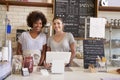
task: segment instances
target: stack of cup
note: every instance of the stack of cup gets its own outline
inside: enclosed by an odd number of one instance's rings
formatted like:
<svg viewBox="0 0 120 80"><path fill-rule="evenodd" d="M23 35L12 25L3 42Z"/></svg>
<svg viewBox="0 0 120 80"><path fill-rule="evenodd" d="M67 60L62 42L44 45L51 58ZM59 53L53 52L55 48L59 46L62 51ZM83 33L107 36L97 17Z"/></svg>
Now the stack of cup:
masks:
<svg viewBox="0 0 120 80"><path fill-rule="evenodd" d="M8 59L8 47L2 47L2 61L8 61L9 57Z"/></svg>

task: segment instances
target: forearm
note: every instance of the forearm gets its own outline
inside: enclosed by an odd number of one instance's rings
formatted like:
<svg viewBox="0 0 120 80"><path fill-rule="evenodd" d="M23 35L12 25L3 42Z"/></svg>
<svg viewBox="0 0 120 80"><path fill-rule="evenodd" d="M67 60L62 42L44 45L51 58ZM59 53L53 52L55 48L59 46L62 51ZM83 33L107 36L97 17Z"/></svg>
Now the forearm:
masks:
<svg viewBox="0 0 120 80"><path fill-rule="evenodd" d="M22 55L22 45L18 42L16 54L18 55Z"/></svg>
<svg viewBox="0 0 120 80"><path fill-rule="evenodd" d="M18 50L17 51L17 55L22 55L22 51Z"/></svg>
<svg viewBox="0 0 120 80"><path fill-rule="evenodd" d="M44 62L46 54L46 44L45 46L44 44L43 49L41 52L41 59L40 57L39 65L42 65L43 61Z"/></svg>
<svg viewBox="0 0 120 80"><path fill-rule="evenodd" d="M71 52L70 64L72 62L75 56L75 51Z"/></svg>
<svg viewBox="0 0 120 80"><path fill-rule="evenodd" d="M44 62L45 56L43 55L42 54L40 60L39 65L43 65L41 64Z"/></svg>
<svg viewBox="0 0 120 80"><path fill-rule="evenodd" d="M71 44L70 48L71 46L71 53L70 64L72 62L74 58L76 53L75 52L75 44L73 44L75 43Z"/></svg>

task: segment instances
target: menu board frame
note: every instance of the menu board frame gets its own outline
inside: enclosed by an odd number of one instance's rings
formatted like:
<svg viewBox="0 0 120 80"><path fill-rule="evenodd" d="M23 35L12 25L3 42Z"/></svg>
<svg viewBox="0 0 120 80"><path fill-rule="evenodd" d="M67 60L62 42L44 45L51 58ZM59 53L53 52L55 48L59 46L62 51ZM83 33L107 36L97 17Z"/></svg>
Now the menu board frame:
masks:
<svg viewBox="0 0 120 80"><path fill-rule="evenodd" d="M85 33L85 18L90 17L97 17L98 5L98 0L54 0L54 17L58 16L62 18L64 23L64 31L67 32L71 32L75 38L77 38L84 39L86 35L87 35L87 38L89 38L88 36L89 34L89 25L87 29L88 29L87 32L88 34L86 34Z"/></svg>

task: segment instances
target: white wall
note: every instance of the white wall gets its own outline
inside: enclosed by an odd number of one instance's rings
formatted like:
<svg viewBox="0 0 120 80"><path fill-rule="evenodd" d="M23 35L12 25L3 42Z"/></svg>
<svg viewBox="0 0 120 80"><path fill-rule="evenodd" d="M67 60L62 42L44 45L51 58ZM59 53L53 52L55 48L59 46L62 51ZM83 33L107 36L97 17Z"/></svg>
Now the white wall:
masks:
<svg viewBox="0 0 120 80"><path fill-rule="evenodd" d="M116 12L106 11L98 11L98 17L105 17L109 20L107 21L110 21L110 19L120 19L120 12Z"/></svg>
<svg viewBox="0 0 120 80"><path fill-rule="evenodd" d="M120 6L120 1L119 3L120 0L108 0L108 6Z"/></svg>

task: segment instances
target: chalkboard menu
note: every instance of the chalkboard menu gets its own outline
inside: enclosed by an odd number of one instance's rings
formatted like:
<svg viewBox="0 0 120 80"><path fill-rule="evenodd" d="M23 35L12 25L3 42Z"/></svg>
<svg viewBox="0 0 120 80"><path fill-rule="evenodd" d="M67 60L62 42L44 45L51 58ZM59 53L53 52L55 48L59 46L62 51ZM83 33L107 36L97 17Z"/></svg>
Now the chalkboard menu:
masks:
<svg viewBox="0 0 120 80"><path fill-rule="evenodd" d="M95 17L96 15L96 14L95 10L97 9L95 5L97 2L96 0L55 0L55 5L54 16L58 16L62 18L65 26L64 29L65 32L70 32L75 36L73 37L80 38L84 38L85 36L85 18L88 17ZM89 33L89 29L88 32L86 33Z"/></svg>
<svg viewBox="0 0 120 80"><path fill-rule="evenodd" d="M88 68L89 64L94 64L96 67L96 60L97 56L101 56L100 57L104 56L104 45L103 40L83 40L83 47L84 51L83 49L84 53L84 67L85 69Z"/></svg>

